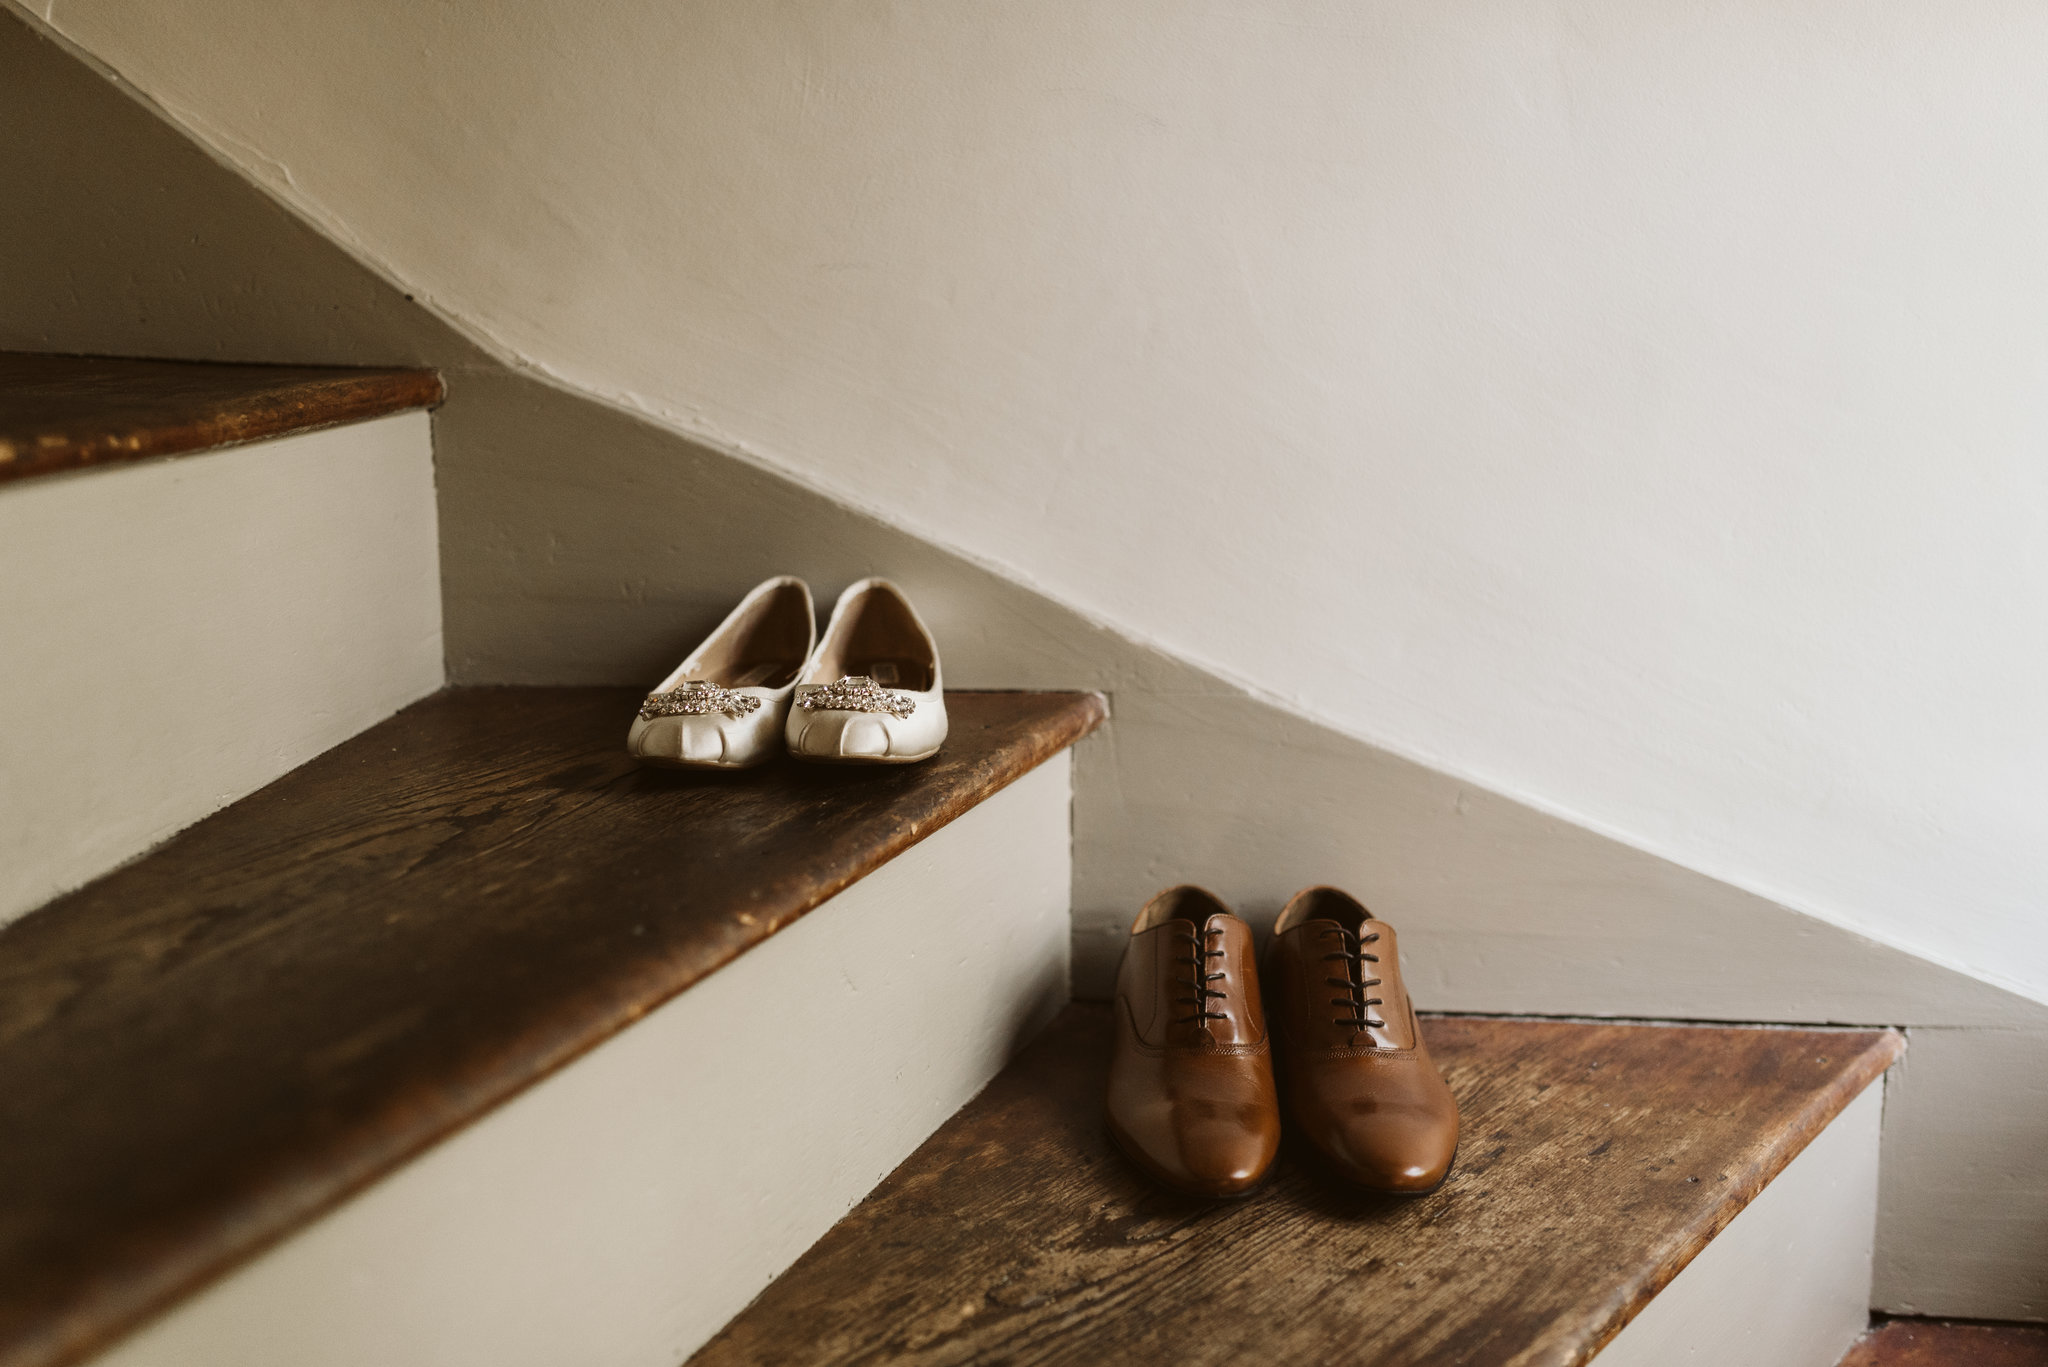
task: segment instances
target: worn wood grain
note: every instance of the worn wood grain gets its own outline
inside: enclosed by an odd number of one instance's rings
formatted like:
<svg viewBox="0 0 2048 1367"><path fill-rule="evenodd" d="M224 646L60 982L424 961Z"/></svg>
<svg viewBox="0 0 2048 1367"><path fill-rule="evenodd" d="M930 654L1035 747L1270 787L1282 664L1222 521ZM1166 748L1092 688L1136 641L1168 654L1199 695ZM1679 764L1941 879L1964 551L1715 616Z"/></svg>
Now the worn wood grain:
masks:
<svg viewBox="0 0 2048 1367"><path fill-rule="evenodd" d="M1089 732L1105 713L1095 694L954 693L948 745L924 765L876 768L780 764L738 774L642 770L622 745L640 695L619 689L466 689L425 700L180 835L157 852L0 931L0 1365L68 1363L612 1034Z"/></svg>
<svg viewBox="0 0 2048 1367"><path fill-rule="evenodd" d="M694 1358L697 1367L737 1364L906 1363L1387 1364L1574 1364L1586 1361L1902 1049L1894 1032L1662 1027L1456 1017L1429 1019L1425 1032L1465 1113L1462 1152L1452 1178L1433 1196L1405 1201L1347 1194L1290 1153L1268 1185L1237 1203L1194 1202L1154 1189L1112 1150L1102 1123L1109 1008L1078 1004Z"/></svg>
<svg viewBox="0 0 2048 1367"><path fill-rule="evenodd" d="M1879 1323L1843 1357L1838 1367L2048 1367L2048 1325L1986 1324L1903 1318Z"/></svg>
<svg viewBox="0 0 2048 1367"><path fill-rule="evenodd" d="M279 366L0 353L0 483L100 465L195 452L438 404L444 392L438 375L428 370Z"/></svg>

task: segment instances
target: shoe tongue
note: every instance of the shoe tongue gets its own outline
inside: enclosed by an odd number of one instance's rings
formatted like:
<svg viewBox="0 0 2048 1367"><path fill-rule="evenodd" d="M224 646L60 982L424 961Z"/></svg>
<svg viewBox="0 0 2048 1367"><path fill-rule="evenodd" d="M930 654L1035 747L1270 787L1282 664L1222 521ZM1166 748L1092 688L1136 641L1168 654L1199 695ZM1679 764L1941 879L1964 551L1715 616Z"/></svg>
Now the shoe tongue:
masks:
<svg viewBox="0 0 2048 1367"><path fill-rule="evenodd" d="M1287 910L1300 916L1297 926L1319 925L1336 927L1356 934L1372 916L1370 910L1348 895L1328 886L1303 892L1290 902Z"/></svg>

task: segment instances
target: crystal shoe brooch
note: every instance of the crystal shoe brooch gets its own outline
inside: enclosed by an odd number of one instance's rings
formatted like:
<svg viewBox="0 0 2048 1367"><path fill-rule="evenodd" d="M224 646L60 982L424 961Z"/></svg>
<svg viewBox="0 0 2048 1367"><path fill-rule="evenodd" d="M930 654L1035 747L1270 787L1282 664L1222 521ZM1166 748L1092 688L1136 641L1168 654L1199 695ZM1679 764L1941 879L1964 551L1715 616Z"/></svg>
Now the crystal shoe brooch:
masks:
<svg viewBox="0 0 2048 1367"><path fill-rule="evenodd" d="M643 701L638 714L642 720L652 720L665 716L722 714L739 718L755 711L762 705L759 698L727 689L708 681L687 681L672 689L651 694Z"/></svg>
<svg viewBox="0 0 2048 1367"><path fill-rule="evenodd" d="M805 691L797 700L797 706L810 711L827 710L890 714L901 719L913 715L917 705L914 698L882 689L872 677L854 675Z"/></svg>

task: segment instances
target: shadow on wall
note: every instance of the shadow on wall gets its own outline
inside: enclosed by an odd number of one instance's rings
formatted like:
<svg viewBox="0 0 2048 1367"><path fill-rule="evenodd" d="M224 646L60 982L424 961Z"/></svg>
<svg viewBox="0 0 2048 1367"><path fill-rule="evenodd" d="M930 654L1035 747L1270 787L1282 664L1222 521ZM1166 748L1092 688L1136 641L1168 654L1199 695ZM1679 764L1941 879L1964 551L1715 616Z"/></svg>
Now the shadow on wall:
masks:
<svg viewBox="0 0 2048 1367"><path fill-rule="evenodd" d="M68 55L0 12L0 176L17 206L0 223L0 348L268 361L433 364L450 386L434 426L447 666L456 683L653 683L751 585L771 573L802 573L823 596L871 572L901 581L932 624L957 687L1093 687L1111 695L1112 723L1076 752L1074 898L1076 990L1105 995L1129 917L1161 884L1201 881L1261 922L1299 885L1327 881L1348 887L1401 928L1411 985L1425 1006L1451 1010L1915 1025L1951 1062L1902 1074L1910 1105L1887 1107L1880 1305L1932 1313L2040 1316L2047 1285L2048 1195L2026 1180L2039 1145L2026 1117L1980 1136L1970 1180L1958 1187L1944 1160L1954 1115L2008 1111L2006 1073L1955 1061L1995 1034L1997 1057L2048 1072L2048 1010L1671 864L1303 719L1187 664L1116 634L983 567L670 430L505 367ZM1960 1282L1952 1250L1974 1241L1999 1253Z"/></svg>
<svg viewBox="0 0 2048 1367"><path fill-rule="evenodd" d="M758 580L778 572L803 574L826 601L855 578L884 573L904 585L934 628L956 687L1100 688L1112 698L1112 724L1077 752L1075 807L1076 988L1081 995L1106 996L1129 916L1162 884L1201 881L1261 923L1299 886L1325 880L1351 887L1402 928L1416 990L1432 1007L1501 1012L1577 1012L1652 1017L1985 1025L2009 1019L2006 995L1295 716L1210 675L1108 630L986 569L792 483L640 419L529 378L501 371L461 374L436 428L449 672L454 682L652 684Z"/></svg>

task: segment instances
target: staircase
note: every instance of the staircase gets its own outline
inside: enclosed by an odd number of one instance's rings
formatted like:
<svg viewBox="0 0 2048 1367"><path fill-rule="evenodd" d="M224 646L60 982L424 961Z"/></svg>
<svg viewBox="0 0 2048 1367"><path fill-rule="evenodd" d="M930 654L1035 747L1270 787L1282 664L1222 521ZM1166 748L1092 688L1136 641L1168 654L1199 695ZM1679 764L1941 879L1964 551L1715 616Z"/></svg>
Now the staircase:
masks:
<svg viewBox="0 0 2048 1367"><path fill-rule="evenodd" d="M1107 1008L1069 1003L1069 750L1107 717L1094 693L952 693L950 743L930 764L877 772L780 764L747 775L650 773L621 746L638 694L609 688L443 688L432 585L431 374L0 356L0 559L18 580L84 537L62 615L16 603L8 678L51 720L9 742L10 888L41 907L0 929L0 1367L343 1365L1001 1362L1718 1363L1826 1367L1866 1324L1881 1077L1903 1046L1891 1031L1726 1028L1438 1016L1425 1027L1464 1110L1464 1152L1442 1192L1401 1204L1347 1196L1290 1153L1269 1186L1235 1204L1190 1203L1150 1188L1113 1154L1100 1124Z"/></svg>
<svg viewBox="0 0 2048 1367"><path fill-rule="evenodd" d="M1065 997L1066 785L1062 750L1101 717L1093 695L956 694L949 746L931 764L880 773L786 764L749 776L653 774L634 766L620 742L639 695L615 688L445 691L326 754L129 866L0 932L0 1162L10 1219L0 1240L0 1363L67 1362L323 1213L334 1212L110 1355L109 1362L601 1361L662 1355L710 1332L982 1084ZM425 1153L352 1204L337 1204ZM462 1324L460 1350L436 1341Z"/></svg>
<svg viewBox="0 0 2048 1367"><path fill-rule="evenodd" d="M11 587L0 609L0 688L12 720L0 732L0 923L96 876L441 686L444 679L430 406L440 399L441 381L424 371L248 366L0 354L0 577Z"/></svg>
<svg viewBox="0 0 2048 1367"><path fill-rule="evenodd" d="M1428 1019L1425 1032L1464 1111L1460 1161L1438 1194L1409 1200L1348 1194L1293 1152L1266 1188L1229 1204L1182 1199L1153 1188L1116 1154L1100 1120L1111 1026L1108 1007L1078 1004L693 1359L699 1365L840 1363L1475 1363L1559 1367L1600 1356L1601 1363L1830 1363L1865 1326L1877 1135L1877 1079L1902 1050L1893 1032L1662 1027L1458 1017Z"/></svg>

